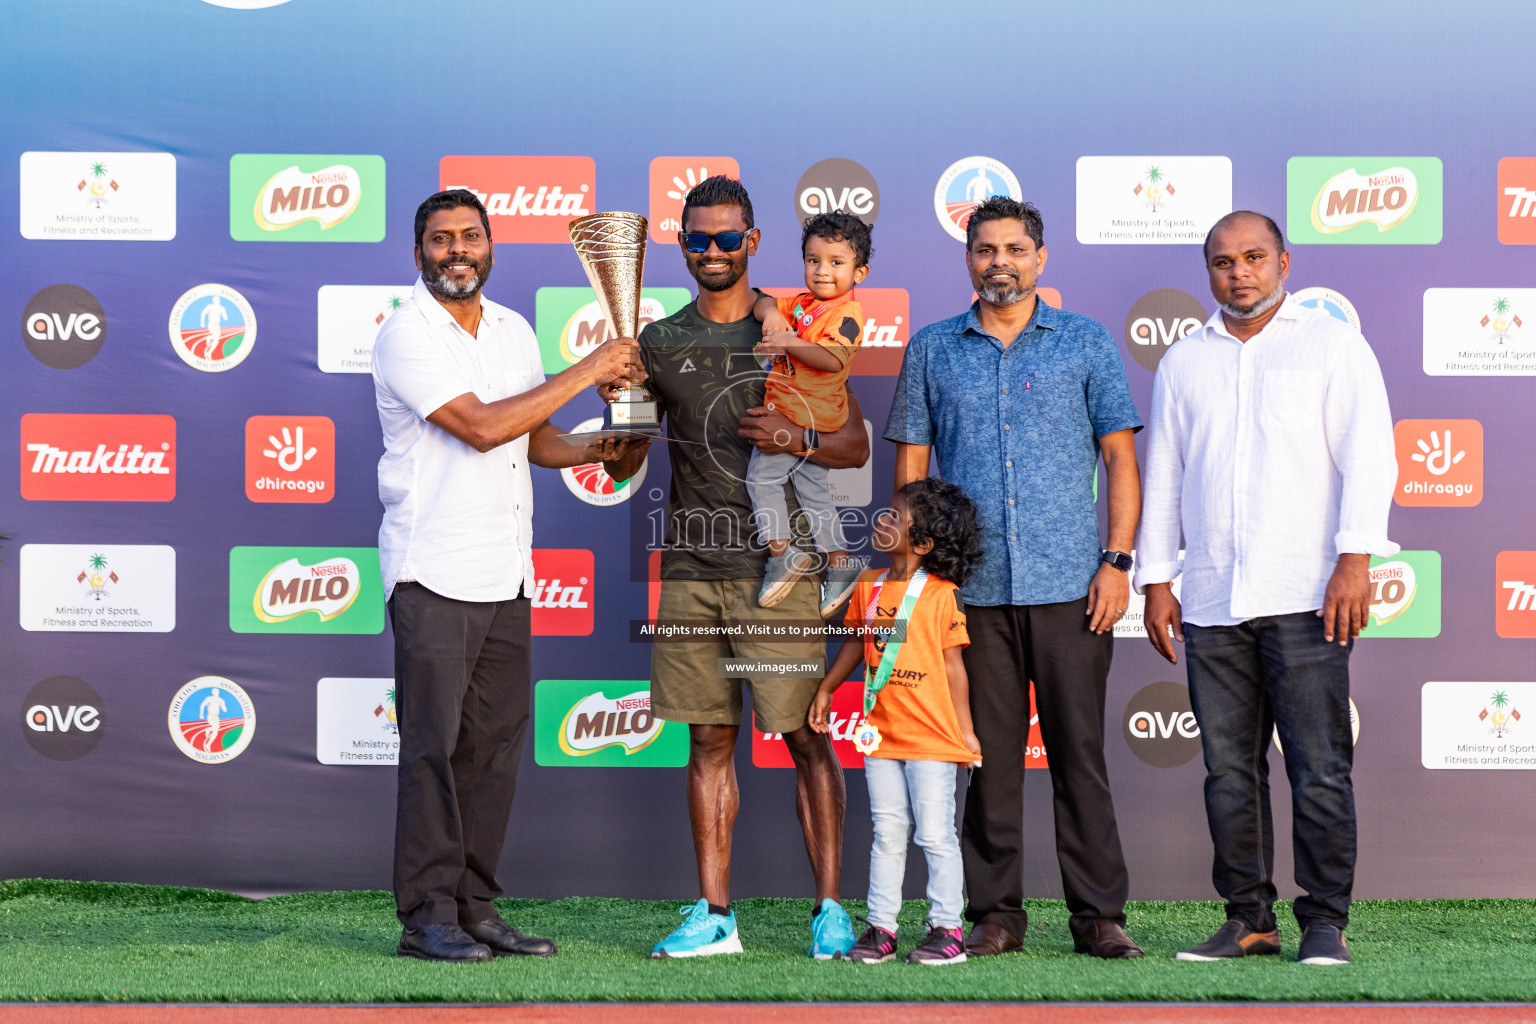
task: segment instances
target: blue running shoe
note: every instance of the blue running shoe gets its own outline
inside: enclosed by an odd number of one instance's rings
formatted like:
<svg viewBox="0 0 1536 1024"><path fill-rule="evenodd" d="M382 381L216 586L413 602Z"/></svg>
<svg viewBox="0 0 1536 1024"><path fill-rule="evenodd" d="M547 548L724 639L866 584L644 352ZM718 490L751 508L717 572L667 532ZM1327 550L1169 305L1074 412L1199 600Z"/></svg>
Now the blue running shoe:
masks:
<svg viewBox="0 0 1536 1024"><path fill-rule="evenodd" d="M655 946L650 954L654 958L682 958L743 952L733 912L726 916L710 913L706 899L701 898L697 903L680 908L679 913L686 918L670 935Z"/></svg>
<svg viewBox="0 0 1536 1024"><path fill-rule="evenodd" d="M847 959L858 939L849 916L836 900L823 899L820 910L812 920L812 944L809 955L817 960Z"/></svg>

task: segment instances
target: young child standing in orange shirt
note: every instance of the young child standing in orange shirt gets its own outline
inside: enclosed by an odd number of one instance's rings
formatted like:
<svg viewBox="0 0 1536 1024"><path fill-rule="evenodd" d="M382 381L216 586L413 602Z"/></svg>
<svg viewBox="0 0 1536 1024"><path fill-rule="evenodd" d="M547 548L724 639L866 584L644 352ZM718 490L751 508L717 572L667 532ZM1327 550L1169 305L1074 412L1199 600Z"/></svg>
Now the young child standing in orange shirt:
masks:
<svg viewBox="0 0 1536 1024"><path fill-rule="evenodd" d="M974 732L961 649L969 644L964 607L958 591L982 556L977 506L954 483L924 478L905 485L876 525L873 544L892 558L889 569L860 576L844 623L861 635L845 642L821 683L808 718L813 731L828 732L831 696L861 660L866 665L864 720L854 733L854 743L863 754L874 827L868 902L868 926L848 955L857 962L878 963L894 958L909 828L927 857L930 910L927 937L908 954L907 962L934 966L966 960L960 927L964 900L961 851L955 827L955 792L959 765L979 766L982 753Z"/></svg>
<svg viewBox="0 0 1536 1024"><path fill-rule="evenodd" d="M867 276L871 247L869 227L849 213L820 214L806 222L802 239L806 292L786 299L759 298L753 312L763 322L763 340L756 351L771 358L765 389L765 403L805 430L806 444L802 452L768 455L753 449L745 482L753 504L755 526L770 548L770 558L758 603L771 608L786 596L797 578L818 568L807 554L790 548L790 518L783 484L792 482L801 511L806 515L817 551L826 558L829 569L820 614L830 618L847 599L862 569L851 562L827 481L828 469L808 460L821 432L835 432L848 418L846 382L862 336L864 315L851 292Z"/></svg>

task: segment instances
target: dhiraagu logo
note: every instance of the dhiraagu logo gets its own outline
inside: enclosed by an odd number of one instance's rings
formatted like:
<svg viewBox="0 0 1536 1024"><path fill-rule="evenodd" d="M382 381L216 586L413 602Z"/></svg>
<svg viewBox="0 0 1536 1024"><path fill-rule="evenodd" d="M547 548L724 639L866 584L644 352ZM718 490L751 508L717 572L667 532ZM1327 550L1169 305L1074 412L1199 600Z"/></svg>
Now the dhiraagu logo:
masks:
<svg viewBox="0 0 1536 1024"><path fill-rule="evenodd" d="M384 630L383 591L376 548L280 547L234 547L230 553L230 629L238 633L299 633L378 634Z"/></svg>
<svg viewBox="0 0 1536 1024"><path fill-rule="evenodd" d="M240 241L379 242L385 237L385 160L375 155L235 154L230 161L230 235Z"/></svg>
<svg viewBox="0 0 1536 1024"><path fill-rule="evenodd" d="M1303 244L1438 244L1443 232L1443 165L1438 157L1369 158L1365 157L1292 157L1287 164L1287 234L1292 242Z"/></svg>
<svg viewBox="0 0 1536 1024"><path fill-rule="evenodd" d="M541 287L536 291L535 310L536 333L541 351L544 373L558 373L584 358L613 335L591 288L585 287ZM691 301L691 293L685 288L643 288L639 314L640 327L675 313Z"/></svg>
<svg viewBox="0 0 1536 1024"><path fill-rule="evenodd" d="M1438 551L1401 551L1390 559L1372 558L1370 568L1370 603L1368 624L1361 632L1361 637L1380 638L1433 638L1439 635L1441 628L1441 557Z"/></svg>
<svg viewBox="0 0 1536 1024"><path fill-rule="evenodd" d="M649 681L579 680L539 680L535 687L535 761L542 766L624 767L629 766L680 767L687 763L689 741L686 724L664 722L653 714Z"/></svg>

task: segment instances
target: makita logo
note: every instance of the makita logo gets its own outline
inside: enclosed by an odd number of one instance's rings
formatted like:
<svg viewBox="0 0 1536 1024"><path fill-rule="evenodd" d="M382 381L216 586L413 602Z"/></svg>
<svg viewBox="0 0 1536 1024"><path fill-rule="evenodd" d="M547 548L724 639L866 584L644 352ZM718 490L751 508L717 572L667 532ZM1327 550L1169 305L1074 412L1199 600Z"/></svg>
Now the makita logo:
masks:
<svg viewBox="0 0 1536 1024"><path fill-rule="evenodd" d="M519 216L572 218L590 214L591 210L585 205L589 187L583 183L579 192L567 193L557 184L552 186L540 185L534 190L519 184L514 192L483 192L466 185L448 185L444 190L460 188L473 192L482 202L491 216Z"/></svg>
<svg viewBox="0 0 1536 1024"><path fill-rule="evenodd" d="M1506 197L1511 197L1511 201L1506 213L1506 217L1515 218L1536 217L1536 190L1517 186L1504 188L1503 192Z"/></svg>
<svg viewBox="0 0 1536 1024"><path fill-rule="evenodd" d="M568 221L595 211L595 162L589 157L531 157L445 156L440 160L439 175L441 189L463 188L475 194L486 207L493 238L496 242L569 244Z"/></svg>
<svg viewBox="0 0 1536 1024"><path fill-rule="evenodd" d="M1501 581L1501 588L1509 592L1508 602L1505 611L1521 611L1536 610L1536 584L1532 584L1519 580Z"/></svg>
<svg viewBox="0 0 1536 1024"><path fill-rule="evenodd" d="M1498 236L1502 244L1536 244L1536 157L1506 157L1499 160L1497 172Z"/></svg>
<svg viewBox="0 0 1536 1024"><path fill-rule="evenodd" d="M115 473L168 475L172 472L164 463L169 445L159 452L145 452L140 444L134 444L131 451L126 444L120 444L115 451L108 450L106 444L99 444L94 451L57 448L45 443L26 444L26 450L35 455L30 472L35 473Z"/></svg>
<svg viewBox="0 0 1536 1024"><path fill-rule="evenodd" d="M843 713L833 709L829 714L829 737L834 741L844 741L852 744L854 734L864 722L864 716L861 710ZM761 736L762 740L772 742L782 742L783 736L779 733L762 732Z"/></svg>
<svg viewBox="0 0 1536 1024"><path fill-rule="evenodd" d="M587 636L591 634L594 626L595 564L592 552L586 549L533 549L534 571L531 589L527 591L531 601L532 634L537 635Z"/></svg>
<svg viewBox="0 0 1536 1024"><path fill-rule="evenodd" d="M29 414L22 417L20 444L21 495L29 500L167 501L175 497L175 419L164 415Z"/></svg>
<svg viewBox="0 0 1536 1024"><path fill-rule="evenodd" d="M288 559L268 572L258 586L254 603L256 616L262 621L270 623L282 622L312 612L323 622L343 614L356 600L361 580L361 574L355 562L346 557L338 557L313 565L305 565L295 558Z"/></svg>

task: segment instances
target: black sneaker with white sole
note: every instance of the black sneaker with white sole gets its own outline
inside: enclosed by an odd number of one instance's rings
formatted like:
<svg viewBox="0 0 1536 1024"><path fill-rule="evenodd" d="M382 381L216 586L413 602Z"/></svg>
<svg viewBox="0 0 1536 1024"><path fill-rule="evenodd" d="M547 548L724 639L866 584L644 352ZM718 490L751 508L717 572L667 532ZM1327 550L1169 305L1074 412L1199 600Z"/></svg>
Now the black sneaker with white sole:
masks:
<svg viewBox="0 0 1536 1024"><path fill-rule="evenodd" d="M1255 931L1239 919L1230 919L1209 939L1203 943L1177 953L1176 959L1189 962L1208 962L1257 955L1277 955L1280 951L1277 931L1272 929L1264 932Z"/></svg>
<svg viewBox="0 0 1536 1024"><path fill-rule="evenodd" d="M1322 966L1337 966L1351 963L1351 955L1344 938L1343 931L1337 927L1326 925L1311 925L1304 928L1298 955L1298 962L1305 965Z"/></svg>

